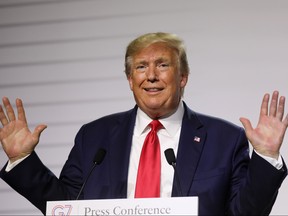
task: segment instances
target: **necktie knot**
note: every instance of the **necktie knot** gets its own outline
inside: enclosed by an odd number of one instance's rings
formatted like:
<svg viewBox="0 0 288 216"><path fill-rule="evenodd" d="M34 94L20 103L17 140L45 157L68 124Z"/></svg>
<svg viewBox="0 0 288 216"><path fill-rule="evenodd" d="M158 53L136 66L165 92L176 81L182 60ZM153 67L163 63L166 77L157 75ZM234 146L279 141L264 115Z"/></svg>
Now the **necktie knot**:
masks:
<svg viewBox="0 0 288 216"><path fill-rule="evenodd" d="M153 120L149 125L151 128L151 130L156 132L163 127L161 123L157 120Z"/></svg>

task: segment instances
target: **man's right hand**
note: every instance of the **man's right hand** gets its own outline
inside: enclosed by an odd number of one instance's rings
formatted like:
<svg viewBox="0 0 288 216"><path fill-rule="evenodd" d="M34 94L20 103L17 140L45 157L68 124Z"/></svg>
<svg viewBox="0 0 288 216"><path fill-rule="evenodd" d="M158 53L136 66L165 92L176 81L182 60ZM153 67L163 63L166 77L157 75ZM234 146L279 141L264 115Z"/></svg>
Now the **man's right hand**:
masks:
<svg viewBox="0 0 288 216"><path fill-rule="evenodd" d="M11 163L28 155L32 153L39 141L40 136L43 131L47 126L42 124L37 126L34 130L33 133L29 130L25 114L25 111L21 99L16 99L16 106L17 110L18 118L16 118L15 113L12 107L8 98L5 97L2 99L3 103L3 108L0 104L0 120L3 126L0 130L0 141L5 152L9 159ZM6 111L6 115L4 111L4 107Z"/></svg>

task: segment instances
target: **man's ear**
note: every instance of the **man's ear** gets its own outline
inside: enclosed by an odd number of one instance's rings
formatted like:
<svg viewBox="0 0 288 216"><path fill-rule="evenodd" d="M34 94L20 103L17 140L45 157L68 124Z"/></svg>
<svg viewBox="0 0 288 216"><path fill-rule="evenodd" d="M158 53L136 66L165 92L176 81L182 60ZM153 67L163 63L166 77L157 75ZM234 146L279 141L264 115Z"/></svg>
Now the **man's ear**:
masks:
<svg viewBox="0 0 288 216"><path fill-rule="evenodd" d="M129 83L130 88L133 92L133 80L130 74L128 77L127 75L127 79Z"/></svg>
<svg viewBox="0 0 288 216"><path fill-rule="evenodd" d="M182 87L183 89L186 85L188 81L188 75L182 75L180 82L181 89Z"/></svg>

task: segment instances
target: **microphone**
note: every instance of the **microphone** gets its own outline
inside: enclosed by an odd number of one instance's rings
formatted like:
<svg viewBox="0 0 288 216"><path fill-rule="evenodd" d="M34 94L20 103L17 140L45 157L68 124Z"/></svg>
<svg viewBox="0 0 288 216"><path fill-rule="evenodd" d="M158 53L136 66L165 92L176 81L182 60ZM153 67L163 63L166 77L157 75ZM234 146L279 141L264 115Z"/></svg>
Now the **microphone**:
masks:
<svg viewBox="0 0 288 216"><path fill-rule="evenodd" d="M176 183L178 190L179 191L181 196L183 196L182 190L179 177L176 167L176 159L174 151L172 148L169 148L164 151L165 156L168 163L170 165L173 167L176 179Z"/></svg>
<svg viewBox="0 0 288 216"><path fill-rule="evenodd" d="M95 167L97 166L95 165L100 165L104 159L104 158L106 154L106 150L102 148L99 148L94 158L93 163L94 163L89 173L85 179L84 183L83 183L81 188L76 198L76 200L78 200L86 184L86 183Z"/></svg>

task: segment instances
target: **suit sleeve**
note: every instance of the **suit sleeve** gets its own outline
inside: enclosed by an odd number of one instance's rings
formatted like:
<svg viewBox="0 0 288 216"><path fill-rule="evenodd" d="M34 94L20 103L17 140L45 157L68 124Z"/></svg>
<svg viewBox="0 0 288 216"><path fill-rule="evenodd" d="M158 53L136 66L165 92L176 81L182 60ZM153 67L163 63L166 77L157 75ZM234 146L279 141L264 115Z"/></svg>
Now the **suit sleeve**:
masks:
<svg viewBox="0 0 288 216"><path fill-rule="evenodd" d="M282 169L278 170L268 162L253 151L251 158L248 165L244 180L241 180L241 186L238 185L237 187L232 186L229 205L228 215L267 215L271 212L272 208L277 196L280 187L284 179L287 175L287 168L284 162ZM236 154L235 158L241 158L240 154ZM237 175L232 178L237 180ZM238 163L235 163L235 167L237 167Z"/></svg>
<svg viewBox="0 0 288 216"><path fill-rule="evenodd" d="M64 200L75 199L79 191L83 181L82 178L81 164L78 159L80 157L75 153L81 154L81 141L79 145L78 141L81 140L81 129L76 137L75 141L76 145L74 146L64 167L61 173L65 172L65 176L63 176L58 179L41 161L35 152L34 152L28 157L10 171L8 172L5 171L6 164L0 173L0 177L10 186L16 191L27 199L35 206L44 214L46 213L46 205L47 201Z"/></svg>
<svg viewBox="0 0 288 216"><path fill-rule="evenodd" d="M34 205L44 214L46 210L46 202L50 200L64 200L70 197L61 183L57 178L40 160L34 151L31 155L15 167L10 171L6 172L4 167L1 172L1 178L8 184L16 191L20 194L26 198Z"/></svg>

